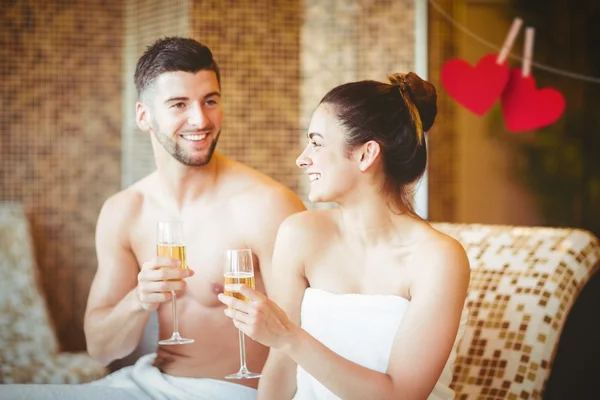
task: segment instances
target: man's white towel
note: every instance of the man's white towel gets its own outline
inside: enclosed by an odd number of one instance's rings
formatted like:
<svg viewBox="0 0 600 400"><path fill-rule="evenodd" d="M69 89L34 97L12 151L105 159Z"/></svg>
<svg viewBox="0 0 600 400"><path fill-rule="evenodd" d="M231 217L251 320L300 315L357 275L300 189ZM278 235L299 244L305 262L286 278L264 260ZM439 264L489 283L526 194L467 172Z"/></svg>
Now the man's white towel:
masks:
<svg viewBox="0 0 600 400"><path fill-rule="evenodd" d="M155 354L149 354L139 359L134 366L127 367L115 372L100 380L91 383L78 385L0 385L0 399L20 399L35 400L39 399L62 400L78 399L139 400L232 400L256 400L256 390L239 384L213 379L176 377L162 373L152 364Z"/></svg>

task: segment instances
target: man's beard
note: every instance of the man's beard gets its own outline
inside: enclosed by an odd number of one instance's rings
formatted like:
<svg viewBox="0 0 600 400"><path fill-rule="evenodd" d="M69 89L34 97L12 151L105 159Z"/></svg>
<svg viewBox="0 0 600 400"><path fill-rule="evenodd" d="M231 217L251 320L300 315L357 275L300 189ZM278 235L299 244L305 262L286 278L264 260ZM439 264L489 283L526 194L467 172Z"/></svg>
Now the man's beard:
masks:
<svg viewBox="0 0 600 400"><path fill-rule="evenodd" d="M194 157L186 153L184 148L183 148L177 143L175 138L169 136L162 132L158 125L154 120L153 125L153 131L156 139L170 155L181 163L187 166L204 166L210 162L214 153L220 134L220 130L216 132L216 134L212 140L207 152L205 154ZM194 134L194 132L189 132L189 134ZM208 134L205 140L208 140Z"/></svg>

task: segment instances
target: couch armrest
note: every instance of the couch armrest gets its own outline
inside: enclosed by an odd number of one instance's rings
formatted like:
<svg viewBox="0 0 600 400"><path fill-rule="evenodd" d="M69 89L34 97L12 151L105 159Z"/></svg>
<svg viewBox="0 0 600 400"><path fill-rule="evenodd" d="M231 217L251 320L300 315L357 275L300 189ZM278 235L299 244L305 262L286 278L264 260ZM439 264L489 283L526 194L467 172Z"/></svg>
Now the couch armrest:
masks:
<svg viewBox="0 0 600 400"><path fill-rule="evenodd" d="M68 353L63 352L58 354L55 358L55 369L52 373L50 383L65 383L74 384L85 383L100 379L108 374L108 369L92 358L86 352Z"/></svg>
<svg viewBox="0 0 600 400"><path fill-rule="evenodd" d="M100 379L108 374L108 369L103 366L93 359L86 352L70 353L63 352L53 355L49 355L41 353L37 354L37 357L21 360L21 362L6 363L2 365L3 378L1 383L19 383L54 384L74 384L85 383Z"/></svg>
<svg viewBox="0 0 600 400"><path fill-rule="evenodd" d="M500 226L472 224L434 224L436 228L456 238L466 250L471 264L471 279L467 299L470 318L458 348L452 385L459 399L542 398L546 382L549 377L558 343L566 318L581 291L600 266L600 241L590 232L578 229Z"/></svg>

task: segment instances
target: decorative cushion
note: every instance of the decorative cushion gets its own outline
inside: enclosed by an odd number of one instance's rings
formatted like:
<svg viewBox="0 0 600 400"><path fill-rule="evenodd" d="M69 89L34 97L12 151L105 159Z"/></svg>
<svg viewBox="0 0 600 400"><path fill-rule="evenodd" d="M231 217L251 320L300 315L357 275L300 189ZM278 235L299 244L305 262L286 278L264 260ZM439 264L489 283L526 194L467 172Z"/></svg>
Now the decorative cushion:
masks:
<svg viewBox="0 0 600 400"><path fill-rule="evenodd" d="M48 384L74 384L90 382L101 378L107 375L107 369L93 359L86 353L82 352L78 353L65 353L50 355L40 354L38 357L30 359L26 362L2 364L3 378L1 383L25 383Z"/></svg>
<svg viewBox="0 0 600 400"><path fill-rule="evenodd" d="M39 362L43 362L48 356L56 353L58 349L58 343L52 327L46 305L38 287L32 242L27 221L21 205L14 203L1 203L0 208L0 359L2 359L2 374L0 378L6 378L8 373L7 369L7 363L20 367Z"/></svg>
<svg viewBox="0 0 600 400"><path fill-rule="evenodd" d="M469 257L472 271L467 301L469 320L462 339L458 346L452 386L458 399L518 399L541 398L565 320L577 296L585 284L600 265L600 243L596 237L584 230L532 227L520 227L439 223L432 226L456 238L463 245Z"/></svg>
<svg viewBox="0 0 600 400"><path fill-rule="evenodd" d="M106 369L84 353L76 354L58 353L58 344L44 299L38 286L37 271L29 228L22 206L16 203L0 203L0 383L80 383L99 378L106 374Z"/></svg>

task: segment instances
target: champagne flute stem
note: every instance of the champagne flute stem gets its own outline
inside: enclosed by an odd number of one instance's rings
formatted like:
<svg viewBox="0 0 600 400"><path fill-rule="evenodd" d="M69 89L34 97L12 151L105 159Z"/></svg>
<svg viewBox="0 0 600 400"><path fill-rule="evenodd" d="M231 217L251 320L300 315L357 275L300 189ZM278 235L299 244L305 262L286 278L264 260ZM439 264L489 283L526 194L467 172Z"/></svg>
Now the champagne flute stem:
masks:
<svg viewBox="0 0 600 400"><path fill-rule="evenodd" d="M173 334L179 336L178 327L178 319L177 312L176 299L176 295L174 290L171 290L172 299L172 303L173 323Z"/></svg>
<svg viewBox="0 0 600 400"><path fill-rule="evenodd" d="M239 331L239 335L240 355L240 372L247 372L246 360L245 341L245 337L244 333L240 330Z"/></svg>

